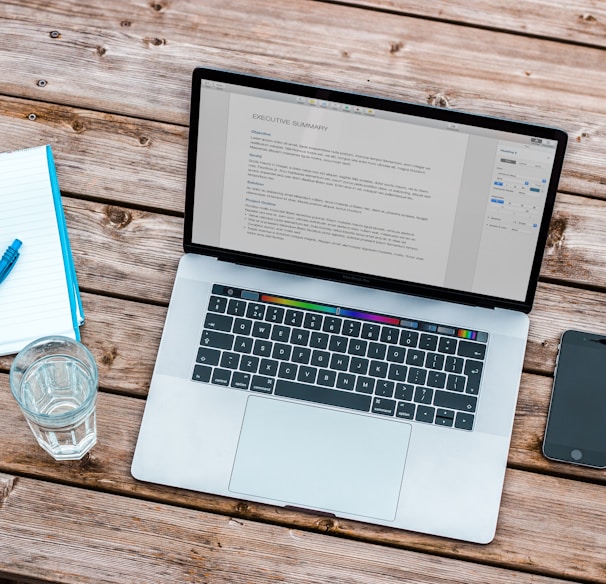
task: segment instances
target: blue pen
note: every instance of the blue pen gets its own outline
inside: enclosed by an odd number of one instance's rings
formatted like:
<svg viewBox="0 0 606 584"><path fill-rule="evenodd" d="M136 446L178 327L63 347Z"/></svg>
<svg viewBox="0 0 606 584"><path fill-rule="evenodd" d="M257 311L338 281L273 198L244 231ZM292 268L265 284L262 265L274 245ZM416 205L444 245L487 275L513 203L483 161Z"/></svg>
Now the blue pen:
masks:
<svg viewBox="0 0 606 584"><path fill-rule="evenodd" d="M3 255L0 261L0 284L4 281L16 263L19 256L19 250L22 244L22 243L19 239L15 239L12 244L8 247L6 251Z"/></svg>

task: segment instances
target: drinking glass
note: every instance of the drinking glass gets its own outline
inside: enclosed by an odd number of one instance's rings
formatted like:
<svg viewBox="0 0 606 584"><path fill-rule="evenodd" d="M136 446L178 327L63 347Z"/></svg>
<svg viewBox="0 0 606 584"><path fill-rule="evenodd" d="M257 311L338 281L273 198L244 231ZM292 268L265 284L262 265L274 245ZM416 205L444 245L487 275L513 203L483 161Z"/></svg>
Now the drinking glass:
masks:
<svg viewBox="0 0 606 584"><path fill-rule="evenodd" d="M59 336L49 336L34 341L28 345L15 357L10 370L10 388L40 446L57 460L80 460L97 442L96 422L96 402L98 382L98 370L93 356L83 344L70 338Z"/></svg>

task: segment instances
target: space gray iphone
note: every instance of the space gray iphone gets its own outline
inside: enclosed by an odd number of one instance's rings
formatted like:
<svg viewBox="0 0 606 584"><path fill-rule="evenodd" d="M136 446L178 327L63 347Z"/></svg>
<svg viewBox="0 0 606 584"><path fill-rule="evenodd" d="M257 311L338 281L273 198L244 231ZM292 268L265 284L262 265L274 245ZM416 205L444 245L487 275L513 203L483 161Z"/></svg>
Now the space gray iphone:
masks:
<svg viewBox="0 0 606 584"><path fill-rule="evenodd" d="M547 425L543 445L543 452L546 457L555 460L599 468L606 468L606 336L579 331L569 330L562 335L555 374Z"/></svg>

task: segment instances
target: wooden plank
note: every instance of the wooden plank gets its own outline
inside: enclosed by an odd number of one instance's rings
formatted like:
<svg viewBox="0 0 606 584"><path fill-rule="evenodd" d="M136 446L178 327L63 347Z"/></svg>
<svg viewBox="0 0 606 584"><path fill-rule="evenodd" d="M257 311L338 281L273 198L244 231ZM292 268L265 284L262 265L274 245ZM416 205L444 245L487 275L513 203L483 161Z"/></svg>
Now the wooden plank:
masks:
<svg viewBox="0 0 606 584"><path fill-rule="evenodd" d="M606 11L603 4L592 0L573 0L565 3L545 2L538 0L522 0L514 4L504 3L497 0L475 0L463 3L454 3L447 0L437 0L431 3L414 0L352 0L348 3L365 8L394 11L398 13L453 22L464 25L477 26L564 41L606 47Z"/></svg>
<svg viewBox="0 0 606 584"><path fill-rule="evenodd" d="M104 393L100 395L98 411L99 443L88 457L80 461L57 464L37 446L14 401L3 390L0 394L0 442L5 446L0 453L0 472L22 474L90 488L88 492L80 491L77 497L85 501L95 496L90 489L98 489L241 518L272 523L421 551L431 551L469 561L505 566L511 569L596 582L603 578L606 559L606 492L603 485L546 476L515 470L508 470L497 535L492 544L481 546L345 520L336 520L296 511L141 483L130 477L129 468L143 406L143 401ZM129 530L133 516L140 518L139 503L132 501L133 508L112 528L123 534ZM95 525L105 525L105 508L120 516L120 502L103 504L101 514L93 513ZM42 514L36 521L44 527L46 520L56 522L63 512L58 502L51 517ZM0 512L0 526L3 513L24 480L19 478ZM81 524L90 513L79 508L68 515ZM37 483L35 490L42 501L49 501L41 492L42 486ZM97 533L93 538L100 546L107 536ZM87 526L82 524L81 541L86 540ZM0 375L0 388L7 382L6 375ZM135 537L143 544L145 537L140 531ZM325 546L330 549L335 543L329 538ZM164 528L158 527L158 533L165 533ZM206 516L200 522L206 525Z"/></svg>
<svg viewBox="0 0 606 584"><path fill-rule="evenodd" d="M183 213L184 203L187 145L187 129L178 126L38 102L0 97L0 135L6 136L1 150L15 150L42 144L52 145L61 190L87 198L124 203L135 207L160 209L179 214Z"/></svg>
<svg viewBox="0 0 606 584"><path fill-rule="evenodd" d="M485 582L520 582L538 584L557 584L558 580L450 559L280 527L124 498L28 479L19 479L7 506L0 510L0 540L3 553L0 559L0 575L17 574L28 578L51 579L65 583L100 582L207 582L320 582L329 580L352 584L370 582L393 583L405 581L432 584L477 584Z"/></svg>

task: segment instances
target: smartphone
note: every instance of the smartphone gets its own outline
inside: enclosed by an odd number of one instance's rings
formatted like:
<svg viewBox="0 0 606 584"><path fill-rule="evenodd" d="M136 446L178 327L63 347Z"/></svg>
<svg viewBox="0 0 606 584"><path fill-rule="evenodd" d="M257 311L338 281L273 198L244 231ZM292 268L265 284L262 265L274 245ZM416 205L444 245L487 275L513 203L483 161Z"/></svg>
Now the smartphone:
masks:
<svg viewBox="0 0 606 584"><path fill-rule="evenodd" d="M573 330L568 330L561 337L543 446L543 453L549 459L597 468L606 468L606 335L601 335Z"/></svg>

